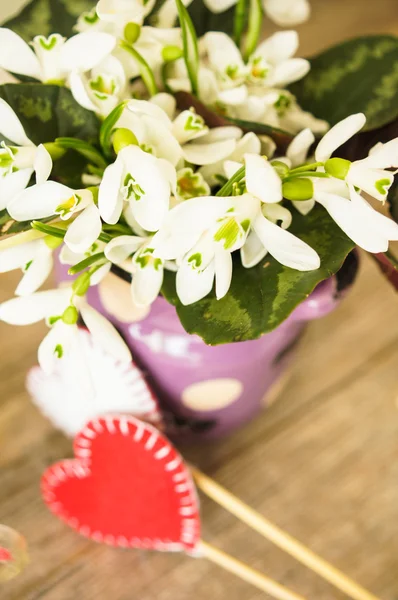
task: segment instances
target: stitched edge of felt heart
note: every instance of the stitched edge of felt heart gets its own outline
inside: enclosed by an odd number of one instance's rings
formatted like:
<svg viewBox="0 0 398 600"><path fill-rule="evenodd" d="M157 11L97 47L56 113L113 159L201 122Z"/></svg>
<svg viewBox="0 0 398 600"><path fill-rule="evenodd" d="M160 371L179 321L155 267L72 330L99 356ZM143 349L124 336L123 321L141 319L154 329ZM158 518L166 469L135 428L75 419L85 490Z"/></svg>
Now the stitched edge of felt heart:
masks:
<svg viewBox="0 0 398 600"><path fill-rule="evenodd" d="M106 415L88 422L84 429L76 435L74 442L74 452L76 458L63 460L49 467L42 476L41 486L43 499L54 514L83 536L99 543L104 543L115 547L130 548L153 549L163 551L183 551L194 554L200 538L199 501L192 478L181 456L164 436L154 427L130 415ZM142 540L135 537L129 539L123 536L106 535L99 530L91 531L88 525L79 521L77 517L70 515L56 496L56 488L69 478L83 479L91 476L91 449L93 440L102 434L120 433L125 436L132 436L134 441L144 445L145 450L153 453L154 459L163 465L173 484L175 493L179 501L179 514L181 518L181 530L179 542L155 538ZM160 448L158 442L162 444Z"/></svg>
<svg viewBox="0 0 398 600"><path fill-rule="evenodd" d="M126 401L127 397L112 407L112 402L109 402L109 409L102 404L102 409L86 411L85 419L76 419L74 415L74 406L58 411L56 409L56 401L52 398L54 404L49 406L48 399L55 392L50 388L56 385L62 386L64 376L70 377L69 369L70 365L65 363L65 358L60 362L57 371L51 374L47 374L38 366L31 367L26 379L26 386L33 402L42 413L56 427L70 437L74 437L88 420L107 413L112 414L118 413L122 414L126 413L153 424L157 427L163 428L163 420L158 401L144 374L134 361L128 364L122 364L96 344L94 338L85 327L79 326L79 335L83 336L81 342L86 352L90 352L100 368L103 361L114 369L116 375L123 383L131 396L131 407ZM90 406L95 409L95 401Z"/></svg>

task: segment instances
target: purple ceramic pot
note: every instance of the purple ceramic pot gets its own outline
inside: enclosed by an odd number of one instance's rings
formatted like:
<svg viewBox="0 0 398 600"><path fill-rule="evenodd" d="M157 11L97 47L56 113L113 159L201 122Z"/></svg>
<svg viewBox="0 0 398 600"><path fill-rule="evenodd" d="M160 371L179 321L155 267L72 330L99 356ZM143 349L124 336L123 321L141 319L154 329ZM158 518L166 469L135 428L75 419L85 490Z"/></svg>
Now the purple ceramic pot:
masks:
<svg viewBox="0 0 398 600"><path fill-rule="evenodd" d="M253 418L268 404L288 365L292 361L296 344L307 322L326 315L336 307L352 282L357 269L357 257L352 253L339 274L321 283L314 291L278 328L256 340L208 347L198 336L187 334L180 323L174 307L159 297L148 312L132 313L129 284L112 274L99 285L90 289L88 299L93 306L108 317L123 335L132 352L134 359L146 374L148 380L158 397L166 419L168 434L174 438L211 439L227 434ZM59 268L60 279L65 279L65 270Z"/></svg>

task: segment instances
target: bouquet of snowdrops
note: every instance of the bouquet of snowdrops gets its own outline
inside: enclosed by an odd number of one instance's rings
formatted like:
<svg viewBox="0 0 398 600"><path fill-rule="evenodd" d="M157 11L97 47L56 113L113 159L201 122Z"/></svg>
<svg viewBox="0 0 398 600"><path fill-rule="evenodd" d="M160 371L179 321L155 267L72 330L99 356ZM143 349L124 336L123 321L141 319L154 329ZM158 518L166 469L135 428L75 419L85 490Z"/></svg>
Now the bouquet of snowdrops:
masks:
<svg viewBox="0 0 398 600"><path fill-rule="evenodd" d="M45 319L51 329L39 348L40 365L50 372L72 345L80 315L93 335L122 361L130 361L130 351L111 324L87 303L84 296L112 270L131 281L131 303L148 307L160 294L175 305L184 328L212 344L254 339L278 326L318 283L337 272L355 245L371 253L387 253L390 240L398 240L398 224L369 204L369 196L381 205L388 199L398 161L398 143L388 127L398 115L398 86L393 69L398 53L398 40L391 35L354 39L311 60L297 58L298 34L285 29L260 42L263 12L284 27L309 17L307 1L266 0L206 1L194 0L189 9L179 0L167 0L162 4L137 0L104 0L75 19L73 3L63 2L58 13L41 24L33 1L22 14L0 30L0 67L8 71L12 82L0 86L0 271L23 270L15 298L0 305L0 319L16 326ZM53 268L54 252L72 277L68 286L53 290L39 291ZM218 31L202 30L206 22L217 23Z"/></svg>

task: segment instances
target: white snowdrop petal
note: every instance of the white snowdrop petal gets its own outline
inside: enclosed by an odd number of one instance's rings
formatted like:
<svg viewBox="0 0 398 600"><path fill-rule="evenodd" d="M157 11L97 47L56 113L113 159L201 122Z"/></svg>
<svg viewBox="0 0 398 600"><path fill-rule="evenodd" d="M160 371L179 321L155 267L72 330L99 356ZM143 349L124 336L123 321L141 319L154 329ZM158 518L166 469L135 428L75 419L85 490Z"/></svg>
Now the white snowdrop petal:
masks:
<svg viewBox="0 0 398 600"><path fill-rule="evenodd" d="M68 39L62 47L60 53L62 66L65 71L70 72L75 70L84 72L90 70L112 52L116 45L116 38L112 35L102 32L89 32L91 31L78 34Z"/></svg>
<svg viewBox="0 0 398 600"><path fill-rule="evenodd" d="M128 146L122 150L119 154L125 164L126 173L130 174L134 181L134 185L139 187L141 191L138 200L131 196L130 201L134 216L141 227L148 231L157 231L160 227L164 219L168 212L170 200L170 184L165 174L163 166L159 166L157 159L136 146Z"/></svg>
<svg viewBox="0 0 398 600"><path fill-rule="evenodd" d="M293 269L301 271L308 271L318 269L320 265L320 260L317 252L304 242L289 232L274 224L267 220L264 216L260 215L253 224L253 228L263 244L271 255L280 263Z"/></svg>
<svg viewBox="0 0 398 600"><path fill-rule="evenodd" d="M222 197L213 197L201 197L188 200L174 207L167 215L160 231L154 237L152 243L155 249L155 255L167 260L171 260L180 258L197 242L203 231L209 229L217 219L222 217L231 206L231 199Z"/></svg>
<svg viewBox="0 0 398 600"><path fill-rule="evenodd" d="M67 325L60 320L55 323L41 343L38 350L38 360L41 367L46 374L52 374L56 369L58 361L65 357L71 349L73 342L73 338L77 335L78 329L76 325Z"/></svg>
<svg viewBox="0 0 398 600"><path fill-rule="evenodd" d="M185 263L182 264L177 273L176 280L176 288L178 296L183 305L189 305L195 303L209 294L213 286L215 271L214 260L202 271L195 270Z"/></svg>
<svg viewBox="0 0 398 600"><path fill-rule="evenodd" d="M15 269L24 267L32 258L35 254L40 246L40 240L33 240L33 241L2 249L0 246L0 273L3 273L11 271Z"/></svg>
<svg viewBox="0 0 398 600"><path fill-rule="evenodd" d="M28 138L22 125L17 115L8 103L0 97L0 134L12 142L19 146L34 146L33 142ZM1 35L0 33L0 48L2 48Z"/></svg>
<svg viewBox="0 0 398 600"><path fill-rule="evenodd" d="M33 169L28 168L19 170L6 176L0 177L0 210L8 208L10 204L27 186L33 173Z"/></svg>
<svg viewBox="0 0 398 600"><path fill-rule="evenodd" d="M328 212L332 218L343 231L360 247L369 252L375 253L380 252L385 252L388 248L388 232L384 232L376 224L372 214L365 208L356 203L336 195L324 193L317 194L317 200Z"/></svg>
<svg viewBox="0 0 398 600"><path fill-rule="evenodd" d="M356 164L361 164L366 167L373 168L385 169L394 167L398 167L398 137L386 143L379 143L371 149L369 156L361 161L356 161Z"/></svg>
<svg viewBox="0 0 398 600"><path fill-rule="evenodd" d="M242 85L231 89L220 90L218 94L218 100L222 103L231 106L239 106L245 103L248 97L249 92L246 85Z"/></svg>
<svg viewBox="0 0 398 600"><path fill-rule="evenodd" d="M228 139L232 139L239 140L242 138L243 132L241 129L235 126L227 126L222 126L213 128L208 131L205 136L201 137L196 143L211 143L221 141Z"/></svg>
<svg viewBox="0 0 398 600"><path fill-rule="evenodd" d="M215 281L216 283L215 288L217 300L223 298L227 293L231 285L233 268L232 256L230 252L226 251L221 248L217 248L215 252L214 262L215 272Z"/></svg>
<svg viewBox="0 0 398 600"><path fill-rule="evenodd" d="M387 198L388 191L394 180L394 173L380 169L369 169L360 162L351 164L351 165L346 178L346 181L351 184L358 187L363 191L367 193L371 196L380 201L385 201Z"/></svg>
<svg viewBox="0 0 398 600"><path fill-rule="evenodd" d="M115 238L108 243L104 251L107 258L113 263L120 264L127 260L131 255L137 251L144 242L143 237L123 235Z"/></svg>
<svg viewBox="0 0 398 600"><path fill-rule="evenodd" d="M300 58L292 58L281 63L274 68L269 78L269 85L283 87L301 79L310 71L310 64L308 60Z"/></svg>
<svg viewBox="0 0 398 600"><path fill-rule="evenodd" d="M270 220L275 223L280 222L283 229L287 229L291 226L292 218L291 212L287 209L279 204L263 204L262 209L263 214Z"/></svg>
<svg viewBox="0 0 398 600"><path fill-rule="evenodd" d="M256 231L251 231L248 236L244 245L240 251L241 255L242 265L246 268L251 268L258 264L267 254L267 250L262 243L255 232Z"/></svg>
<svg viewBox="0 0 398 600"><path fill-rule="evenodd" d="M143 307L150 306L155 301L159 294L163 281L163 267L155 268L149 265L143 268L138 268L134 273L131 286L131 291L133 304L138 307Z"/></svg>
<svg viewBox="0 0 398 600"><path fill-rule="evenodd" d="M145 115L151 117L156 121L160 121L164 125L171 130L172 124L171 120L168 115L165 111L158 103L154 102L148 102L144 100L133 99L128 102L128 110L138 115Z"/></svg>
<svg viewBox="0 0 398 600"><path fill-rule="evenodd" d="M224 163L223 168L225 175L228 179L232 178L235 173L242 167L242 163L233 161L231 160L226 160Z"/></svg>
<svg viewBox="0 0 398 600"><path fill-rule="evenodd" d="M309 128L306 128L299 133L288 146L286 154L287 157L291 162L292 167L296 167L302 165L306 160L310 149L315 140L315 136Z"/></svg>
<svg viewBox="0 0 398 600"><path fill-rule="evenodd" d="M35 185L22 191L19 195L12 200L8 207L9 214L16 220L21 221L32 220L45 218L54 215L57 208L60 204L72 197L74 191L63 185L53 181L47 181L40 185Z"/></svg>
<svg viewBox="0 0 398 600"><path fill-rule="evenodd" d="M299 44L299 40L297 32L292 30L293 31L281 31L274 34L261 43L257 48L253 54L253 57L260 56L270 63L274 65L278 64L292 57L297 51Z"/></svg>
<svg viewBox="0 0 398 600"><path fill-rule="evenodd" d="M77 71L72 71L69 76L69 85L73 96L77 103L84 108L91 111L96 111L99 109L96 105L91 99L90 95L87 91L83 75Z"/></svg>
<svg viewBox="0 0 398 600"><path fill-rule="evenodd" d="M84 302L79 307L83 319L86 325L93 337L94 342L99 344L105 351L112 355L121 362L126 363L130 363L132 359L130 350L119 334L110 322L102 315L93 308Z"/></svg>
<svg viewBox="0 0 398 600"><path fill-rule="evenodd" d="M102 229L102 224L98 208L93 204L89 204L69 226L64 238L65 243L74 253L81 253L87 251L98 238Z"/></svg>
<svg viewBox="0 0 398 600"><path fill-rule="evenodd" d="M208 165L214 162L228 157L234 150L236 146L236 142L233 138L213 143L203 144L195 143L195 142L188 144L183 147L183 157L189 162L196 165Z"/></svg>
<svg viewBox="0 0 398 600"><path fill-rule="evenodd" d="M350 194L351 200L355 204L363 211L368 211L364 212L372 221L374 228L388 238L388 240L396 241L398 238L398 224L390 218L382 214L375 209L351 186Z"/></svg>
<svg viewBox="0 0 398 600"><path fill-rule="evenodd" d="M108 262L104 264L91 275L90 280L90 285L93 286L98 285L109 273L111 269L112 265L110 262Z"/></svg>
<svg viewBox="0 0 398 600"><path fill-rule="evenodd" d="M37 322L49 316L57 316L63 313L69 302L71 295L70 287L61 289L38 292L33 295L15 298L0 304L0 319L12 325L25 325Z"/></svg>
<svg viewBox="0 0 398 600"><path fill-rule="evenodd" d="M21 37L11 30L6 28L0 28L0 67L12 73L26 75L37 79L41 79L41 71L40 64L35 54L28 45ZM2 117L0 122L3 123ZM17 143L17 140L12 140Z"/></svg>
<svg viewBox="0 0 398 600"><path fill-rule="evenodd" d="M362 113L357 113L344 119L332 127L324 136L317 146L315 153L315 158L317 162L323 162L330 158L334 151L342 145L363 128L366 122L366 116Z"/></svg>
<svg viewBox="0 0 398 600"><path fill-rule="evenodd" d="M168 93L162 92L151 97L149 101L157 106L162 109L162 110L168 117L171 121L175 117L176 109L176 102L175 97Z"/></svg>
<svg viewBox="0 0 398 600"><path fill-rule="evenodd" d="M315 200L313 199L309 199L311 200L293 202L293 204L297 211L304 216L306 216L312 210L315 205Z"/></svg>
<svg viewBox="0 0 398 600"><path fill-rule="evenodd" d="M286 27L300 24L308 20L310 13L310 4L308 0L263 0L264 9L268 17L274 21L278 25L282 27Z"/></svg>
<svg viewBox="0 0 398 600"><path fill-rule="evenodd" d="M204 3L210 11L216 14L224 12L230 8L235 4L236 4L236 0L204 0Z"/></svg>
<svg viewBox="0 0 398 600"><path fill-rule="evenodd" d="M244 69L244 64L240 51L232 40L227 34L220 32L207 32L204 37L204 44L207 50L210 65L217 71L224 73L228 67L238 67L238 69Z"/></svg>
<svg viewBox="0 0 398 600"><path fill-rule="evenodd" d="M50 154L42 144L40 144L37 149L33 167L36 174L36 181L39 185L43 183L48 179L50 175L52 170L53 164Z"/></svg>
<svg viewBox="0 0 398 600"><path fill-rule="evenodd" d="M123 206L123 198L120 192L123 177L124 167L123 161L119 158L105 169L101 183L99 187L98 206L102 219L109 224L116 224L118 221L122 212Z"/></svg>
<svg viewBox="0 0 398 600"><path fill-rule="evenodd" d="M253 154L245 154L246 174L246 186L249 193L258 198L263 202L269 203L280 202L282 199L282 182L275 170L267 160L260 156Z"/></svg>
<svg viewBox="0 0 398 600"><path fill-rule="evenodd" d="M53 261L52 252L45 243L40 240L40 247L34 256L32 263L28 267L24 275L16 289L15 294L18 296L26 296L34 293L39 289L51 274L53 266Z"/></svg>

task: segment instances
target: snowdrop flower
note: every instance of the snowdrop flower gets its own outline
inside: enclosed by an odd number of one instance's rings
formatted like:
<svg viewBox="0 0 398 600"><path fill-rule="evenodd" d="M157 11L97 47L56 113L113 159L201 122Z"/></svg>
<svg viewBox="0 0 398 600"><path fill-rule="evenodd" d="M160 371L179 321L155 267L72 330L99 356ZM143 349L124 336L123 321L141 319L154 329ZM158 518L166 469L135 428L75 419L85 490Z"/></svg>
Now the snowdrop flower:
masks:
<svg viewBox="0 0 398 600"><path fill-rule="evenodd" d="M224 159L218 160L206 166L201 167L199 172L203 177L211 186L223 184L229 177L225 170L225 162L230 161L238 163L243 163L244 156L248 153L253 154L260 154L262 147L261 141L257 135L252 132L249 132L242 136L242 131L238 128L231 128L231 133L238 137L234 150ZM227 129L225 126L223 129Z"/></svg>
<svg viewBox="0 0 398 600"><path fill-rule="evenodd" d="M248 63L245 63L238 48L229 36L221 32L210 32L205 35L203 42L207 52L207 56L210 66L216 73L224 89L235 88L245 82L255 85L271 87L284 86L300 79L308 73L310 66L307 60L293 57L298 47L298 36L295 31L277 32L259 45L249 58Z"/></svg>
<svg viewBox="0 0 398 600"><path fill-rule="evenodd" d="M15 295L22 296L31 294L41 287L52 271L53 263L52 253L53 249L52 244L45 239L38 239L3 249L0 245L0 273L8 272L17 269L21 269L24 274L16 289Z"/></svg>
<svg viewBox="0 0 398 600"><path fill-rule="evenodd" d="M385 169L398 166L398 140L393 140L377 149L369 156L362 160L351 162L345 159L335 158L330 158L336 149L361 130L366 121L365 114L359 113L348 117L335 125L323 138L318 145L315 152L315 159L325 163L325 171L331 176L343 180L367 193L376 199L382 201L386 200L388 191L394 180L394 173Z"/></svg>
<svg viewBox="0 0 398 600"><path fill-rule="evenodd" d="M0 98L0 134L16 145L9 146L4 141L0 145L0 210L6 209L13 198L26 188L33 174L36 173L36 179L38 183L45 181L51 173L52 167L52 159L43 145L36 147L27 136L19 119L13 110L4 100Z"/></svg>
<svg viewBox="0 0 398 600"><path fill-rule="evenodd" d="M389 246L389 241L398 241L398 224L391 219L379 213L350 185L348 190L339 188L334 181L327 180L315 183L314 197L328 212L332 218L345 233L351 239L360 247L369 252L373 253L386 252Z"/></svg>
<svg viewBox="0 0 398 600"><path fill-rule="evenodd" d="M193 110L185 110L179 114L173 123L172 130L175 137L181 146L183 158L189 163L196 165L212 165L217 161L225 159L230 156L236 148L236 140L238 128L228 127L219 127L209 130L201 116L196 114Z"/></svg>
<svg viewBox="0 0 398 600"><path fill-rule="evenodd" d="M75 190L54 181L47 181L27 188L14 198L8 206L9 215L17 221L28 221L46 218L58 214L62 220L69 220L76 212L80 213L69 226L64 239L69 248L75 252L83 252L87 249L97 240L102 228L100 214L94 202L92 193L89 189Z"/></svg>
<svg viewBox="0 0 398 600"><path fill-rule="evenodd" d="M161 69L165 63L164 52L171 48L172 52L180 51L182 56L182 38L180 28L175 27L167 28L144 26L138 29L136 33L138 37L133 43L134 49L142 56L149 66L154 74L157 81L161 83ZM122 63L128 78L132 79L140 76L140 68L135 59L131 54L123 49L117 49L114 54Z"/></svg>
<svg viewBox="0 0 398 600"><path fill-rule="evenodd" d="M104 60L91 70L89 75L76 72L71 73L69 81L72 93L76 101L82 106L87 109L97 113L104 118L121 102L125 95L127 82L124 69L120 61L113 56L108 56Z"/></svg>
<svg viewBox="0 0 398 600"><path fill-rule="evenodd" d="M260 204L258 200L248 195L233 197L205 197L188 200L172 209L168 214L161 229L153 238L154 256L167 260L177 260L178 269L176 279L177 294L184 305L191 304L206 296L212 290L214 279L216 283L216 296L219 300L228 292L232 277L232 252L242 247L245 241L252 222L258 213Z"/></svg>
<svg viewBox="0 0 398 600"><path fill-rule="evenodd" d="M163 109L157 103L138 100L131 100L118 122L117 127L125 128L133 132L141 149L152 154L157 157L165 159L175 167L182 159L195 165L206 165L228 156L232 153L236 145L235 139L236 135L231 128L217 128L210 131L205 124L203 118L192 110L186 110L180 113L173 121Z"/></svg>
<svg viewBox="0 0 398 600"><path fill-rule="evenodd" d="M123 112L116 126L123 129L127 129L133 133L140 148L146 152L160 159L165 159L175 167L182 157L182 150L180 145L172 132L172 121L163 109L155 103L142 100L131 100L126 108Z"/></svg>
<svg viewBox="0 0 398 600"><path fill-rule="evenodd" d="M75 297L71 287L39 292L30 295L12 299L0 304L0 320L12 325L26 325L45 320L50 327L50 331L39 346L38 357L40 365L47 374L53 372L58 361L69 352L78 352L76 341L78 329L77 324L80 310L81 315L95 342L114 355L121 362L128 363L132 360L129 349L111 324L101 315L86 303L83 298Z"/></svg>
<svg viewBox="0 0 398 600"><path fill-rule="evenodd" d="M36 36L32 43L33 51L25 41L10 29L0 28L0 67L12 73L28 76L46 83L57 82L63 82L72 71L85 72L90 70L111 53L115 46L116 40L112 35L100 32L90 32L78 34L67 40L58 34L53 34L48 38L41 36Z"/></svg>
<svg viewBox="0 0 398 600"><path fill-rule="evenodd" d="M282 186L282 181L273 166L267 160L260 156L247 154L245 158L246 170L245 180L248 193L263 203L262 209L252 224L252 230L241 253L243 266L249 268L258 263L268 252L280 263L291 268L302 271L316 270L320 265L320 259L317 253L307 244L286 230L291 222L291 216L288 210L278 204L283 199ZM275 223L282 221L281 228Z"/></svg>
<svg viewBox="0 0 398 600"><path fill-rule="evenodd" d="M80 253L72 251L68 245L64 244L62 246L58 258L60 263L64 265L73 266L90 257L96 254L104 252L106 244L104 242L97 240L86 250ZM106 260L97 262L89 271L89 285L92 286L96 285L102 281L109 272L112 266L110 262Z"/></svg>
<svg viewBox="0 0 398 600"><path fill-rule="evenodd" d="M311 11L309 1L307 0L263 0L263 4L265 12L269 18L281 27L287 27L300 24L308 20Z"/></svg>
<svg viewBox="0 0 398 600"><path fill-rule="evenodd" d="M130 23L142 24L144 19L152 10L156 0L99 0L96 7L96 11L99 19L105 23L109 23L119 32L123 32L126 26Z"/></svg>
<svg viewBox="0 0 398 600"><path fill-rule="evenodd" d="M113 224L117 223L123 210L125 202L129 203L135 219L143 229L154 232L159 229L169 209L171 190L175 185L175 170L166 160L157 158L135 145L130 145L123 148L118 154L116 161L105 169L102 181L99 187L98 207L102 218L106 223Z"/></svg>
<svg viewBox="0 0 398 600"><path fill-rule="evenodd" d="M105 248L105 256L113 263L119 265L125 268L128 261L131 262L131 269L128 265L126 269L133 274L131 287L132 301L135 306L148 306L154 302L158 296L163 282L164 262L159 258L154 258L154 249L151 242L154 236L129 236L125 235L113 239Z"/></svg>
<svg viewBox="0 0 398 600"><path fill-rule="evenodd" d="M387 250L389 241L398 239L398 225L388 218L380 214L367 203L355 189L361 189L379 200L384 200L393 181L393 172L385 170L398 165L398 139L377 146L366 159L352 163L344 159L330 157L335 150L359 131L366 121L363 113L348 117L334 126L319 143L315 151L315 159L318 166L316 178L308 174L300 179L307 184L302 188L305 199L293 203L304 216L311 210L316 202L322 205L343 231L360 247L370 252L383 252ZM305 162L314 138L310 131L304 130L292 142L287 151L286 161L289 166L296 167ZM300 182L299 172L293 184ZM286 185L283 186L285 197L292 198L286 195Z"/></svg>

